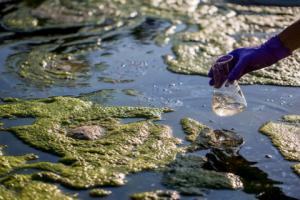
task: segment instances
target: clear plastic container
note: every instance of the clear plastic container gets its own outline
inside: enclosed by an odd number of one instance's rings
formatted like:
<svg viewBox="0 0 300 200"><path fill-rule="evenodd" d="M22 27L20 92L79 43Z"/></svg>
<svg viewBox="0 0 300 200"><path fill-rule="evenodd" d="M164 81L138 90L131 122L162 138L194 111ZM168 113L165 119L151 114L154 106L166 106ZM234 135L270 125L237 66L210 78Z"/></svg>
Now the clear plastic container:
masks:
<svg viewBox="0 0 300 200"><path fill-rule="evenodd" d="M245 98L240 87L239 86L237 81L230 83L226 80L223 85L219 88L214 88L212 102L212 111L219 116L231 116L239 113L245 110L247 106L247 103ZM222 57L222 59L217 60L217 61L213 67L221 67L228 75L229 69L229 63L233 58L232 56L228 55L229 56Z"/></svg>

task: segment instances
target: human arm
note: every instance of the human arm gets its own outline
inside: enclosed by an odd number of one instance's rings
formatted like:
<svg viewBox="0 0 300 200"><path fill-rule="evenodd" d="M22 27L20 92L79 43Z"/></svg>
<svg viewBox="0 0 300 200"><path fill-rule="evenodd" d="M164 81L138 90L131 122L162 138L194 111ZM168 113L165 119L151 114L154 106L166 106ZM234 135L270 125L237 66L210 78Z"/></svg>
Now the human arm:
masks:
<svg viewBox="0 0 300 200"><path fill-rule="evenodd" d="M290 50L293 51L299 48L300 48L300 19L294 23L290 26L285 29L278 35L284 46Z"/></svg>

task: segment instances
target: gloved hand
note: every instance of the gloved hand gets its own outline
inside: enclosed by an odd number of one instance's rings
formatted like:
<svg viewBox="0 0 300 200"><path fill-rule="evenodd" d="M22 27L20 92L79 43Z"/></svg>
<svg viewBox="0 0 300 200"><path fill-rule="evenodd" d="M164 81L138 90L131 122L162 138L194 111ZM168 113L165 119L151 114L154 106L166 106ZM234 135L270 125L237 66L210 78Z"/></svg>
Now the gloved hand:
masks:
<svg viewBox="0 0 300 200"><path fill-rule="evenodd" d="M290 55L291 55L291 51L285 47L280 40L279 36L275 36L270 39L266 42L260 46L251 48L242 48L236 49L231 52L226 56L230 55L234 58L228 63L229 69L222 69L222 66L217 66L211 68L208 75L211 79L209 83L213 87L218 88L222 86L226 79L230 82L237 80L247 73L269 66ZM222 60L222 57L217 60Z"/></svg>

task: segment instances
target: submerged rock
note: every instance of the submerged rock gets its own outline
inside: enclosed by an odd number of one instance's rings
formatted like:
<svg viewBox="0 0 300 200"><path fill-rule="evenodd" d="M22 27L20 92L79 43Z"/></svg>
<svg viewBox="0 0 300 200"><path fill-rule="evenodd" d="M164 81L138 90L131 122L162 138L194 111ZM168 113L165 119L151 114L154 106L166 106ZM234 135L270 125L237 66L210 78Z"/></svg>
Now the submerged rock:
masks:
<svg viewBox="0 0 300 200"><path fill-rule="evenodd" d="M300 125L299 121L300 117L299 115L285 115L287 116L283 116L283 120L278 122L269 122L260 127L260 131L271 138L272 142L280 151L284 157L288 160L296 161L300 162ZM295 171L299 175L300 175L299 170L299 164L297 164L293 166L293 167Z"/></svg>
<svg viewBox="0 0 300 200"><path fill-rule="evenodd" d="M94 140L99 138L103 136L105 134L105 130L100 126L94 125L90 125L92 126L82 126L75 128L69 130L67 134L67 135L76 139Z"/></svg>
<svg viewBox="0 0 300 200"><path fill-rule="evenodd" d="M90 196L95 197L102 197L107 196L111 194L111 191L102 189L93 189L89 192Z"/></svg>
<svg viewBox="0 0 300 200"><path fill-rule="evenodd" d="M139 193L134 194L130 195L130 198L133 200L179 200L180 198L180 196L178 192L169 190L157 190L155 191Z"/></svg>
<svg viewBox="0 0 300 200"><path fill-rule="evenodd" d="M156 124L148 120L124 124L120 123L116 118L128 118L128 117L152 119L159 118L161 113L172 111L166 108L126 107L106 107L76 98L68 97L55 97L45 99L25 101L19 101L7 104L0 104L0 117L25 117L29 116L37 118L32 125L16 126L5 130L15 133L21 140L34 147L61 156L60 163L41 162L29 163L24 164L18 168L34 168L42 170L35 174L35 178L42 181L46 180L60 183L66 186L74 188L87 188L107 185L111 186L122 185L125 183L125 174L153 169L164 166L175 159L176 154L182 150L176 145L180 142L170 134L170 128L164 125ZM66 131L72 128L96 124L107 130L104 136L96 140L77 140L70 137L66 136Z"/></svg>
<svg viewBox="0 0 300 200"><path fill-rule="evenodd" d="M170 165L168 170L164 173L163 183L171 188L175 189L179 191L184 194L193 195L203 195L205 191L204 187L205 188L224 189L238 189L243 188L243 183L239 177L231 173L218 172L204 169L202 168L206 162L206 159L201 157L188 155L187 155L177 157L175 161Z"/></svg>

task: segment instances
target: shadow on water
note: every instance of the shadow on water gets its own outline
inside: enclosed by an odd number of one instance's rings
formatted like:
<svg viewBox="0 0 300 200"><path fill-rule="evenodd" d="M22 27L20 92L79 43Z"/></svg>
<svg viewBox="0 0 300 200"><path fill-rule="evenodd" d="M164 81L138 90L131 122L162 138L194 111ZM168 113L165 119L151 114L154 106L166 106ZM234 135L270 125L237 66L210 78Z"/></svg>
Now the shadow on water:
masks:
<svg viewBox="0 0 300 200"><path fill-rule="evenodd" d="M247 160L239 154L234 155L232 152L228 152L217 149L213 149L211 152L206 155L208 161L204 167L207 169L223 172L229 172L238 175L243 178L244 187L244 191L247 193L255 194L256 198L263 200L276 199L280 200L297 199L285 195L277 185L281 183L280 182L272 180L268 178L268 174L263 171L257 167L255 167L256 162L251 162Z"/></svg>

